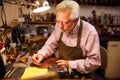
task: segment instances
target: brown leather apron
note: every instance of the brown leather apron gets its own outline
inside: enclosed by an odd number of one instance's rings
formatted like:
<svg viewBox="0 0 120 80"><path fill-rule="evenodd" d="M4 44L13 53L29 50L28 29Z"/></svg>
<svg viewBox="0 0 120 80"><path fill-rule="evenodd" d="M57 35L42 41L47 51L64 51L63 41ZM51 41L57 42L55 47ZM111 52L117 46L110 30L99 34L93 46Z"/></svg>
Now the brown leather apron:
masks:
<svg viewBox="0 0 120 80"><path fill-rule="evenodd" d="M69 60L74 60L81 59L85 58L82 53L82 49L80 47L80 41L81 43L80 39L81 41L81 36L83 24L81 20L79 30L78 29L77 43L75 47L70 47L64 44L62 41L63 31L60 35L59 45L58 49L59 53L59 57L60 59ZM80 79L82 76L91 76L91 74L82 74L76 70L74 68L73 72L77 75L79 76Z"/></svg>

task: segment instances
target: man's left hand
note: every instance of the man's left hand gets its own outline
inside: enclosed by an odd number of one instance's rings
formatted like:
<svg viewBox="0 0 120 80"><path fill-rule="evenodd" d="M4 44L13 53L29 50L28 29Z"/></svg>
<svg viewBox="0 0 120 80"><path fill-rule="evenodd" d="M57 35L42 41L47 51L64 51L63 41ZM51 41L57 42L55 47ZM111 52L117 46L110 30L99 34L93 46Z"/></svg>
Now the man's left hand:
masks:
<svg viewBox="0 0 120 80"><path fill-rule="evenodd" d="M69 62L66 60L57 60L56 62L59 68L62 68L69 67Z"/></svg>

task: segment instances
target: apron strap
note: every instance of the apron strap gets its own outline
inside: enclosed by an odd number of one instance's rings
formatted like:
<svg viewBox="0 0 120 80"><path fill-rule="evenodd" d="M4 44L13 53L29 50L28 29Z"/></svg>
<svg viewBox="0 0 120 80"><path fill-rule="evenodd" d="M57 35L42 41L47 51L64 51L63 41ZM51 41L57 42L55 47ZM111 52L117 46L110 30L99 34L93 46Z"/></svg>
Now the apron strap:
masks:
<svg viewBox="0 0 120 80"><path fill-rule="evenodd" d="M61 32L60 37L61 38L59 39L60 41L63 35L63 32Z"/></svg>
<svg viewBox="0 0 120 80"><path fill-rule="evenodd" d="M82 32L83 24L82 20L80 20L80 26L78 32L78 36L77 43L77 47L80 47L81 40L81 36Z"/></svg>

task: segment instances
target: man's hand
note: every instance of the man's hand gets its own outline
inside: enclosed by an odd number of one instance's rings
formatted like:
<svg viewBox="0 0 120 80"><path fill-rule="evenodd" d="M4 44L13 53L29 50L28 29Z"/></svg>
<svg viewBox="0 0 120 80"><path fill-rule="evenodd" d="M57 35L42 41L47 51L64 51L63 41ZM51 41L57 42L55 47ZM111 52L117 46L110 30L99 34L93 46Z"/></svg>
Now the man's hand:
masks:
<svg viewBox="0 0 120 80"><path fill-rule="evenodd" d="M57 60L56 62L59 68L62 68L69 67L69 62L66 60Z"/></svg>
<svg viewBox="0 0 120 80"><path fill-rule="evenodd" d="M35 54L32 56L32 60L33 64L37 65L41 65L41 63L40 63L43 59L43 55L39 54Z"/></svg>

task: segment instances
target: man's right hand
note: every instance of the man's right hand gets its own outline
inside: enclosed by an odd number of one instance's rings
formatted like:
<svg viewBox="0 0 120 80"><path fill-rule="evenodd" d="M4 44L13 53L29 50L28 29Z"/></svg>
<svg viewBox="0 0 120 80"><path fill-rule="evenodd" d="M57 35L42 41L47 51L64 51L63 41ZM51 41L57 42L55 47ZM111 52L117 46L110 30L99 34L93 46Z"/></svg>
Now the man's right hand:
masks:
<svg viewBox="0 0 120 80"><path fill-rule="evenodd" d="M33 55L32 58L32 63L36 65L41 65L41 63L40 63L43 59L43 55L39 54L38 55L37 53Z"/></svg>

